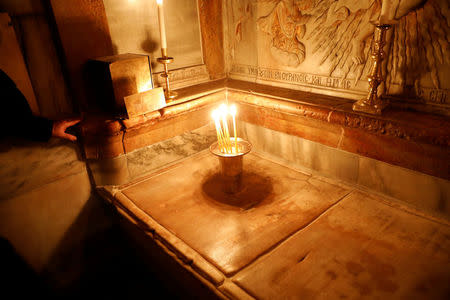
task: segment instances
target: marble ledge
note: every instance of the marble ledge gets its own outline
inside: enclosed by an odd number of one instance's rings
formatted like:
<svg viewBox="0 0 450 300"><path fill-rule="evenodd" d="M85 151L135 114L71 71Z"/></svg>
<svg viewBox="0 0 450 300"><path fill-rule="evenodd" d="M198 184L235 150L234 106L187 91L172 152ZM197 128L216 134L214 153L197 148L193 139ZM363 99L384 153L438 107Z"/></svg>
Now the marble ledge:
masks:
<svg viewBox="0 0 450 300"><path fill-rule="evenodd" d="M266 108L288 114L300 116L350 128L361 129L370 133L389 136L407 140L436 145L450 146L450 120L445 116L421 112L402 110L392 107L386 110L379 116L352 111L353 100L326 95L322 95L246 82L231 80L227 80L227 87L228 100Z"/></svg>
<svg viewBox="0 0 450 300"><path fill-rule="evenodd" d="M203 126L211 122L207 112L213 104L226 100L240 104L239 118L243 121L252 123L282 132L295 135L330 146L416 170L444 178L448 177L448 164L450 140L450 120L444 116L420 112L399 110L395 108L388 109L379 117L351 111L353 100L341 98L234 80L217 80L177 90L180 95L178 99L168 104L166 108L130 120L117 120L105 119L94 121L86 120L82 125L86 157L91 159L112 158ZM406 153L406 157L400 157L398 153Z"/></svg>
<svg viewBox="0 0 450 300"><path fill-rule="evenodd" d="M126 129L136 128L164 120L175 116L178 114L187 112L194 109L197 109L209 103L226 99L225 90L225 80L218 80L180 89L177 90L178 96L175 100L168 102L166 107L159 110L130 119L125 119L121 121Z"/></svg>
<svg viewBox="0 0 450 300"><path fill-rule="evenodd" d="M208 100L203 98L212 94L217 94L217 101L222 100L236 101L278 110L284 112L319 120L352 128L360 128L374 133L386 135L395 135L400 138L442 145L450 145L449 131L450 121L444 116L428 113L400 110L394 108L386 110L380 117L352 111L353 100L331 96L311 93L229 79L227 80L222 79L176 90L180 94L175 101L169 102L166 108L131 119L117 120L106 115L98 117L88 115L82 127L84 134L105 135L113 135L124 129L129 129L157 122L181 113L185 113L204 105Z"/></svg>

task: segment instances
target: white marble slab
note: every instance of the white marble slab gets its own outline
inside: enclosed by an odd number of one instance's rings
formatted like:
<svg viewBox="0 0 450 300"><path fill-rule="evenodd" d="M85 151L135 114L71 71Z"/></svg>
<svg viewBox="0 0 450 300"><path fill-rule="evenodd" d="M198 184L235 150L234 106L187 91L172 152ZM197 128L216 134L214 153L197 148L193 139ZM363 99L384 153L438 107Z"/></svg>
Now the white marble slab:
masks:
<svg viewBox="0 0 450 300"><path fill-rule="evenodd" d="M76 143L56 138L52 138L49 142L32 142L21 140L4 139L0 144L0 200L12 197L34 189L38 187L63 178L72 175L80 173L86 170L85 163L81 159L80 151Z"/></svg>
<svg viewBox="0 0 450 300"><path fill-rule="evenodd" d="M217 139L214 128L208 125L183 134L137 150L126 155L129 174L131 180L162 166L187 157L206 149Z"/></svg>

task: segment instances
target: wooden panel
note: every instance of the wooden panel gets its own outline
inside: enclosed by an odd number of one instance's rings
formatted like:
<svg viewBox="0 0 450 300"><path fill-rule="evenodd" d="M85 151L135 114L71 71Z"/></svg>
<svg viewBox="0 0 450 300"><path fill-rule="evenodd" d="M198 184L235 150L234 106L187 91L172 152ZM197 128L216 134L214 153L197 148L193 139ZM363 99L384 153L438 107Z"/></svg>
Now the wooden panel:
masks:
<svg viewBox="0 0 450 300"><path fill-rule="evenodd" d="M0 13L0 68L11 77L11 78L16 84L18 88L24 95L28 102L33 113L37 115L39 114L39 109L24 60L21 49L20 48L13 28L11 24L11 20L7 13Z"/></svg>
<svg viewBox="0 0 450 300"><path fill-rule="evenodd" d="M50 0L51 6L53 12L71 81L71 83L76 99L81 106L82 110L87 110L88 106L83 71L85 64L89 59L113 55L113 46L111 40L104 7L102 0L67 0L63 1L57 0Z"/></svg>
<svg viewBox="0 0 450 300"><path fill-rule="evenodd" d="M25 49L24 56L32 84L40 110L41 115L46 117L55 119L69 116L74 112L72 100L62 70L61 62L55 46L55 41L48 24L47 14L24 15L14 19L19 23L18 29L20 30L21 40Z"/></svg>

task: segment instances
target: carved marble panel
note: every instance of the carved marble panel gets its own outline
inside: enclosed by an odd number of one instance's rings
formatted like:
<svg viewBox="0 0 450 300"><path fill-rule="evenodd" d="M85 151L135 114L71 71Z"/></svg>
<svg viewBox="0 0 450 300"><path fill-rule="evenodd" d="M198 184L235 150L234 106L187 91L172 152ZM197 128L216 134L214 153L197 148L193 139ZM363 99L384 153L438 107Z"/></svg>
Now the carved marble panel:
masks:
<svg viewBox="0 0 450 300"><path fill-rule="evenodd" d="M445 0L363 0L359 1L343 0L232 0L227 3L227 25L228 65L230 77L325 94L331 94L356 99L368 93L367 77L372 66L371 49L375 22L393 23L387 37L386 58L383 66L387 83L379 88L389 95L405 97L424 103L448 107L450 92L450 81L446 80L450 74L450 24L449 3Z"/></svg>

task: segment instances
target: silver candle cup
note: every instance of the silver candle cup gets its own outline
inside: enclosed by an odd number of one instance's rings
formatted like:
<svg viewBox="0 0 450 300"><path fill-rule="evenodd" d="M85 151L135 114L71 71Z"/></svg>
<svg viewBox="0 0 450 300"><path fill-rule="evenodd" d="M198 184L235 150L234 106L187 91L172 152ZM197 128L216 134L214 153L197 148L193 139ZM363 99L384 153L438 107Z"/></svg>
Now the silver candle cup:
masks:
<svg viewBox="0 0 450 300"><path fill-rule="evenodd" d="M217 156L219 160L220 164L220 171L222 182L222 188L224 192L231 194L236 193L240 191L242 187L243 157L250 152L252 146L249 142L244 140L240 138L237 138L238 152L236 153L222 153L219 147L218 142L213 143L210 147L210 152ZM233 149L235 146L235 142L234 138L230 138Z"/></svg>

